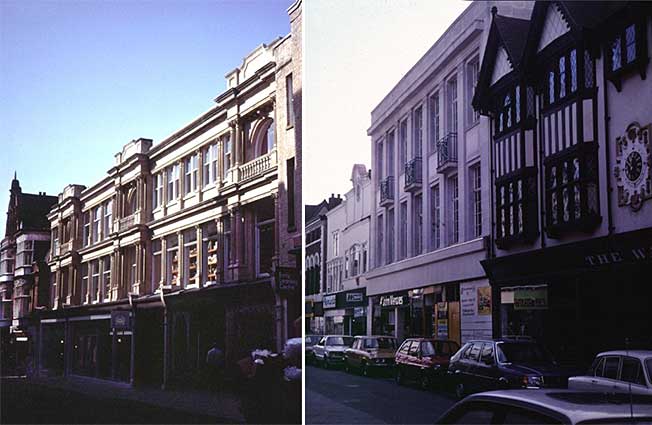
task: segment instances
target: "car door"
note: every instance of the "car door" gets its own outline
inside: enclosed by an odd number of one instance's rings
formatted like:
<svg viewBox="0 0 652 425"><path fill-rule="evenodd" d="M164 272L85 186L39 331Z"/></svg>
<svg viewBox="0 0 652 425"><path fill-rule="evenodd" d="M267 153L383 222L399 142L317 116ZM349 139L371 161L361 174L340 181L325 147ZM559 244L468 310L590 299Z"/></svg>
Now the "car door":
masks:
<svg viewBox="0 0 652 425"><path fill-rule="evenodd" d="M420 371L419 359L420 345L418 341L411 341L410 347L408 351L407 362L408 367L407 372L409 379L416 379Z"/></svg>
<svg viewBox="0 0 652 425"><path fill-rule="evenodd" d="M474 392L478 391L482 389L482 379L478 377L478 363L483 342L474 342L466 353L466 356L463 362L464 366L464 369L462 373L464 382L465 382L468 390Z"/></svg>
<svg viewBox="0 0 652 425"><path fill-rule="evenodd" d="M568 383L568 388L572 390L587 391L596 390L596 388L599 384L599 380L603 375L604 366L605 360L605 356L599 356L594 361L587 375L570 377Z"/></svg>
<svg viewBox="0 0 652 425"><path fill-rule="evenodd" d="M314 347L313 349L315 357L320 360L323 360L324 356L324 349L326 341L326 337L323 337Z"/></svg>
<svg viewBox="0 0 652 425"><path fill-rule="evenodd" d="M364 340L364 339L359 338L354 341L354 342L350 350L351 356L351 364L355 367L360 367L361 363L361 352L363 348Z"/></svg>
<svg viewBox="0 0 652 425"><path fill-rule="evenodd" d="M409 349L411 343L409 340L403 342L400 347L397 351L395 355L395 360L397 367L401 368L404 374L407 368L405 366L407 362L407 357Z"/></svg>
<svg viewBox="0 0 652 425"><path fill-rule="evenodd" d="M498 380L494 348L493 342L485 342L482 346L479 355L479 359L475 367L476 373L475 373L479 389L483 391L496 389Z"/></svg>
<svg viewBox="0 0 652 425"><path fill-rule="evenodd" d="M647 386L645 379L643 367L640 360L637 358L627 356L623 356L620 371L618 383L616 384L618 388L617 391L627 393L631 390L631 394L650 394L652 393Z"/></svg>

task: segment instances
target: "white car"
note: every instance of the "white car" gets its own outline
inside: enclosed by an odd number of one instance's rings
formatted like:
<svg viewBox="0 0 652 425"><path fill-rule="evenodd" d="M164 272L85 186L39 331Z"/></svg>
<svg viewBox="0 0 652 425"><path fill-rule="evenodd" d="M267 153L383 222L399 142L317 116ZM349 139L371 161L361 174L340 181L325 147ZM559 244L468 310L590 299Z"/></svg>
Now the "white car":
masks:
<svg viewBox="0 0 652 425"><path fill-rule="evenodd" d="M344 351L352 345L353 341L353 337L340 335L325 335L319 342L313 346L313 354L317 364L319 364L326 368L327 368L336 364L342 364L344 361Z"/></svg>
<svg viewBox="0 0 652 425"><path fill-rule="evenodd" d="M646 395L652 395L652 351L644 350L621 350L600 353L596 357L587 376L578 376L569 378L568 388L581 391L596 391L612 393L628 393Z"/></svg>

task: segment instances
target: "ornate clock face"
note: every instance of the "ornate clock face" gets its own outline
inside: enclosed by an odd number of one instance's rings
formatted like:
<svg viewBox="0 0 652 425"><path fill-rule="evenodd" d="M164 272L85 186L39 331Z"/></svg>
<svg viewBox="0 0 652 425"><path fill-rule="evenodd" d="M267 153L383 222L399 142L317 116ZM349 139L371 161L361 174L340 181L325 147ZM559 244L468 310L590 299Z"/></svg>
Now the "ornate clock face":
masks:
<svg viewBox="0 0 652 425"><path fill-rule="evenodd" d="M651 145L652 125L642 127L637 123L632 123L628 127L624 135L616 139L616 164L613 172L617 181L619 206L629 205L634 211L639 210L646 199L652 198L652 149Z"/></svg>
<svg viewBox="0 0 652 425"><path fill-rule="evenodd" d="M639 152L633 150L627 157L625 164L625 174L628 179L633 182L639 179L641 175L643 162L642 158Z"/></svg>

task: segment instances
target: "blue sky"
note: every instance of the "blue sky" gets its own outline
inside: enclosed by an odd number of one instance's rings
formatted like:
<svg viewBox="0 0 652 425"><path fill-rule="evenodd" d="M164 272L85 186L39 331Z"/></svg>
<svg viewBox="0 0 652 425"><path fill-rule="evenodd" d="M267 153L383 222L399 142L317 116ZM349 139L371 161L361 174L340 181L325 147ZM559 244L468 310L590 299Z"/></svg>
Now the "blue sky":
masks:
<svg viewBox="0 0 652 425"><path fill-rule="evenodd" d="M153 138L155 144L212 106L212 100L226 88L224 75L240 64L245 55L259 45L289 33L289 20L286 11L293 0L221 1L0 1L0 211L0 233L4 236L10 182L16 169L23 191L33 193L43 191L55 196L70 182L89 186L102 179L113 164L114 155L126 142L139 137Z"/></svg>

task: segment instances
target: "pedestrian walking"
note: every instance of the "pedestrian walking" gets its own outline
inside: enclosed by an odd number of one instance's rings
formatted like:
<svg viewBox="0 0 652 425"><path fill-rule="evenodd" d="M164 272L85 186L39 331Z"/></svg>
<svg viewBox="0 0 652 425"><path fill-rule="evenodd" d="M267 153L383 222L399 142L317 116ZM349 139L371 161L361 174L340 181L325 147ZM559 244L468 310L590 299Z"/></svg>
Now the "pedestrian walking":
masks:
<svg viewBox="0 0 652 425"><path fill-rule="evenodd" d="M208 371L209 388L214 391L218 390L222 387L224 372L224 353L219 347L219 343L214 342L208 351L206 357L206 363Z"/></svg>

